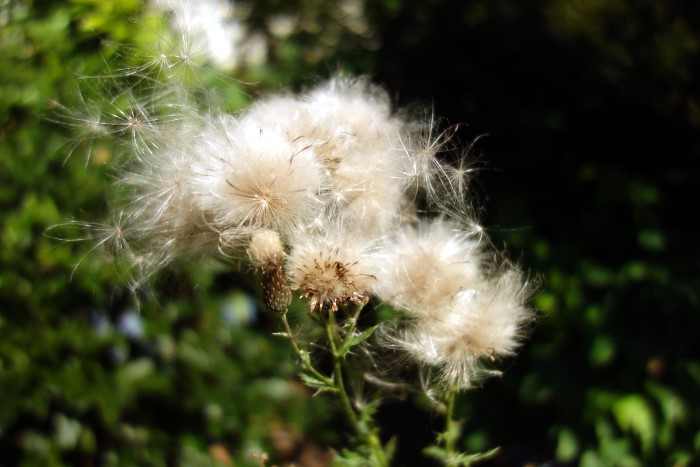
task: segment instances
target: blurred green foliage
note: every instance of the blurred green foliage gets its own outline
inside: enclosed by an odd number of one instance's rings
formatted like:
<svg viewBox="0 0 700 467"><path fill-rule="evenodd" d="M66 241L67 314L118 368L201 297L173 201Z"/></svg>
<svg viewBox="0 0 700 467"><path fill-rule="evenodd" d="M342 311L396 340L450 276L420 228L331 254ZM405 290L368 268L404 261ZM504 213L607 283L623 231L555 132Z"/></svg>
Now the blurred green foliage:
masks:
<svg viewBox="0 0 700 467"><path fill-rule="evenodd" d="M275 461L325 457L323 446L336 442L334 433L321 428L332 414L322 399L309 404L311 394L293 378L297 369L284 340L269 336L274 329L257 311L258 305L239 289L256 287L206 265L175 271L153 288L159 292L138 299L125 290L121 274L88 242L56 241L55 235L78 239L85 235L72 220L95 222L103 218L110 175L107 163L116 158L119 148L106 141L94 140L92 147L73 141L70 127L52 122L65 108L80 111L88 96L94 85L85 77L105 72L105 61L113 68L134 66L134 56L122 53L121 42L146 49L154 39L153 18L142 16L142 4L134 1L77 1L71 2L4 2L0 8L0 61L4 66L0 78L0 302L3 308L0 317L0 465L253 465L252 452L269 452ZM230 105L239 106L247 99L241 86L229 82ZM45 232L54 225L63 225L59 233Z"/></svg>
<svg viewBox="0 0 700 467"><path fill-rule="evenodd" d="M343 16L343 2L246 2L250 27L265 30L281 13L294 18L295 29L287 35L269 33L268 62L240 72L241 82L199 69L197 79L217 87L228 108L236 109L261 90L300 83L339 68L370 73L402 102L427 101L452 122L469 123L458 135L466 141L485 133L470 153L479 174L473 188L487 229L541 283L533 303L543 312L524 350L506 366L503 379L488 381L461 399L458 411L466 418L464 448L473 451L502 446L492 465L694 465L700 462L700 309L700 247L696 240L700 142L700 12L695 2L471 0L467 2L388 0L366 4L360 23ZM77 81L88 91L93 84L84 77L139 64L162 24L134 0L32 2L25 0L0 4L0 304L0 465L176 465L251 464L250 452L269 452L274 462L324 457L324 448L341 444L337 422L323 397L313 398L294 378L296 369L286 342L270 335L276 328L248 297L255 296L256 283L210 264L173 270L136 299L125 290L119 273L85 242L58 242L43 233L54 224L102 218L110 176L107 162L117 159L118 147L96 139L88 160L85 147L72 144L70 128L51 122L60 107L80 109ZM378 414L388 434L397 434L397 465L413 465L437 421L413 402L391 402Z"/></svg>

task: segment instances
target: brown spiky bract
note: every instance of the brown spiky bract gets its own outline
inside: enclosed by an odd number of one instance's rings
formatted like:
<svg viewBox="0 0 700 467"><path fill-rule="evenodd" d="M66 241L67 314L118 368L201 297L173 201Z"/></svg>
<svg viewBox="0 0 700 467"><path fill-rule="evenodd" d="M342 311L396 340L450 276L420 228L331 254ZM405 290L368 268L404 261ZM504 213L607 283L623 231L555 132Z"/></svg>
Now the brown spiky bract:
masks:
<svg viewBox="0 0 700 467"><path fill-rule="evenodd" d="M263 270L263 300L266 307L271 311L279 313L286 313L292 299L292 292L285 279L281 266Z"/></svg>

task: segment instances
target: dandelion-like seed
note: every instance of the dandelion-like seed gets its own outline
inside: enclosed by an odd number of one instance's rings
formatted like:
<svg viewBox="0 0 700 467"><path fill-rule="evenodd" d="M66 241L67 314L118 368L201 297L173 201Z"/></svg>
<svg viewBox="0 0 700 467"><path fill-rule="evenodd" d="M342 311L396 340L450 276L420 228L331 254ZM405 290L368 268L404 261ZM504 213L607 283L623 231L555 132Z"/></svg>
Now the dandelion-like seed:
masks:
<svg viewBox="0 0 700 467"><path fill-rule="evenodd" d="M438 187L448 179L449 166L441 159L441 155L449 151L458 126L453 126L443 130L439 130L439 123L432 113L428 119L412 123L410 128L401 135L397 149L403 155L401 176L408 194L413 197L413 201L418 201L419 195L427 197L426 201L430 203L439 204L441 196L452 195L449 190L441 192Z"/></svg>
<svg viewBox="0 0 700 467"><path fill-rule="evenodd" d="M181 36L185 44L196 42L201 50L201 54L213 65L223 71L233 70L243 59L243 51L240 42L245 38L246 29L243 24L235 20L233 15L235 6L224 0L200 0L196 2L192 1L172 0L150 0L150 5L157 10L171 13L170 22L175 33ZM182 52L178 54L183 65L191 66L191 54L184 47Z"/></svg>
<svg viewBox="0 0 700 467"><path fill-rule="evenodd" d="M115 105L110 114L110 119L109 128L116 134L120 136L127 136L136 153L144 152L150 150L154 142L157 138L158 127L154 118L150 114L149 109L143 104L133 98L133 104L130 108L122 109Z"/></svg>
<svg viewBox="0 0 700 467"><path fill-rule="evenodd" d="M203 137L206 145L195 164L197 175L195 180L198 204L204 211L212 213L214 221L221 225L243 225L255 228L266 228L286 233L303 226L312 219L320 204L324 178L322 169L311 148L300 143L291 142L278 132L261 127L254 121L239 122L229 118L222 120L207 130Z"/></svg>
<svg viewBox="0 0 700 467"><path fill-rule="evenodd" d="M104 121L104 111L105 103L101 100L92 99L86 96L84 91L80 90L77 96L77 103L75 108L69 108L55 100L50 103L56 113L50 119L71 129L73 135L68 144L65 161L76 151L84 152L85 164L89 163L96 146L103 141L107 141L109 132Z"/></svg>
<svg viewBox="0 0 700 467"><path fill-rule="evenodd" d="M507 271L499 277L482 281L477 289L458 294L450 308L442 310L434 315L421 318L392 336L392 344L403 350L426 371L428 379L445 388L455 387L467 388L480 379L499 372L484 367L483 362L511 355L515 352L523 337L523 328L531 319L531 311L524 305L529 295L519 272Z"/></svg>
<svg viewBox="0 0 700 467"><path fill-rule="evenodd" d="M407 310L412 316L426 316L438 310L449 307L458 293L475 287L480 279L481 254L478 243L464 235L455 224L439 221L425 223L417 227L409 226L403 229L384 250L384 260L379 271L379 280L375 291L379 297L399 308Z"/></svg>

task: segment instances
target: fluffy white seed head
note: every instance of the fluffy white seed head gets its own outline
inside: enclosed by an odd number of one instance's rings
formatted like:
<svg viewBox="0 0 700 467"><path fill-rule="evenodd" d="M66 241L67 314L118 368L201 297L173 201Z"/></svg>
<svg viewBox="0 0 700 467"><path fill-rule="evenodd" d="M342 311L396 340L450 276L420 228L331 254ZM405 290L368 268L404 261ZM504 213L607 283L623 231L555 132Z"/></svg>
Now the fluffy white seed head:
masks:
<svg viewBox="0 0 700 467"><path fill-rule="evenodd" d="M523 327L531 318L531 313L524 303L527 298L527 292L521 275L514 271L508 271L499 277L481 283L477 289L459 293L449 312L423 317L402 330L393 334L391 341L395 346L406 351L410 357L424 369L428 379L444 387L468 387L482 377L496 372L485 368L482 364L485 359L491 360L513 354L523 337Z"/></svg>
<svg viewBox="0 0 700 467"><path fill-rule="evenodd" d="M197 206L193 188L193 149L185 139L175 138L168 143L161 146L146 157L137 158L121 182L130 188L130 208L143 243L150 249L162 252L159 257L169 260L179 256L193 256L212 253L217 249L219 234L210 224L210 218ZM193 129L182 125L179 133L185 133Z"/></svg>
<svg viewBox="0 0 700 467"><path fill-rule="evenodd" d="M212 123L203 137L204 144L196 162L196 193L198 204L203 211L210 213L216 225L272 229L284 234L302 227L311 220L319 208L325 180L322 169L310 147L300 142L291 142L275 128L262 127L257 121L244 118L238 121L232 117L224 117Z"/></svg>
<svg viewBox="0 0 700 467"><path fill-rule="evenodd" d="M403 160L402 152L393 148L404 125L402 120L392 115L390 103L385 93L373 87L365 80L357 79L336 78L297 97L289 95L272 95L254 104L247 113L248 117L260 122L266 128L274 128L292 143L312 148L328 179L328 199L323 217L339 220L364 231L368 235L382 235L396 222L405 206L401 176Z"/></svg>
<svg viewBox="0 0 700 467"><path fill-rule="evenodd" d="M391 170L376 160L374 156L367 154L368 161L363 165L357 164L341 163L330 179L329 198L326 211L324 215L328 218L338 219L346 225L351 225L360 233L367 236L375 237L384 236L400 224L402 212L407 208L401 186L392 175Z"/></svg>
<svg viewBox="0 0 700 467"><path fill-rule="evenodd" d="M481 257L478 242L472 240L459 231L456 225L438 220L429 223L425 222L417 228L410 226L404 227L385 249L383 263L380 269L375 291L379 297L394 306L405 310L414 317L422 317L437 313L441 314L450 310L458 294L475 288L479 285Z"/></svg>
<svg viewBox="0 0 700 467"><path fill-rule="evenodd" d="M247 114L265 125L277 127L292 140L303 139L313 145L317 156L327 170L332 173L342 161L355 165L359 163L368 171L378 155L380 164L398 165L404 155L394 147L406 123L392 113L390 100L384 91L365 80L336 77L298 96L286 94L272 95L258 101L248 109ZM364 154L370 154L372 158L367 158Z"/></svg>
<svg viewBox="0 0 700 467"><path fill-rule="evenodd" d="M251 104L246 111L246 115L250 120L258 122L260 126L268 129L273 128L277 131L286 135L290 142L305 137L311 137L314 129L308 122L308 115L302 101L295 95L284 93L277 93L262 98Z"/></svg>
<svg viewBox="0 0 700 467"><path fill-rule="evenodd" d="M337 77L312 90L302 97L305 102L310 121L320 139L328 141L328 149L341 154L347 154L354 150L384 147L388 147L392 138L398 137L402 122L393 116L390 101L386 93L366 80Z"/></svg>
<svg viewBox="0 0 700 467"><path fill-rule="evenodd" d="M186 90L163 94L134 107L125 96L127 111L108 113L107 124L91 115L79 121L117 135L126 135L134 156L122 183L132 191L122 211L129 225L128 237L121 228L109 237L117 241L142 278L176 258L214 253L247 255L251 264L262 272L264 302L270 310L286 313L293 288L309 300L310 309L336 310L350 302L365 303L372 296L405 312L384 326L388 344L423 369L425 379L441 387L466 387L488 373L482 362L512 354L519 345L524 326L530 319L524 280L516 270L495 267L483 253L482 237L465 228L471 215L466 194L469 169L463 160L451 167L440 154L451 145L452 129L439 132L433 118L411 121L395 113L386 94L365 80L337 77L300 95L280 94L264 98L239 115L203 116L195 105L191 111L179 111L174 98ZM419 220L426 208L440 213L441 219ZM446 215L458 218L460 223L444 222Z"/></svg>

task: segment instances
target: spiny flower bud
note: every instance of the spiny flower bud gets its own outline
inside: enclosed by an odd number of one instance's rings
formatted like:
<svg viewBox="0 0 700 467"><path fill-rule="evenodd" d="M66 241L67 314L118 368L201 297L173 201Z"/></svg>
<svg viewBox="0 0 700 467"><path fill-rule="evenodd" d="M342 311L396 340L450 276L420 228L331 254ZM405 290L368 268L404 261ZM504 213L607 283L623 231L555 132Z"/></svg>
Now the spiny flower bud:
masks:
<svg viewBox="0 0 700 467"><path fill-rule="evenodd" d="M269 269L263 270L263 300L266 307L273 312L286 313L292 299L291 289L287 284L280 264L279 266Z"/></svg>
<svg viewBox="0 0 700 467"><path fill-rule="evenodd" d="M271 230L260 230L252 236L248 249L248 255L253 265L262 269L263 281L263 300L266 307L272 311L285 313L291 302L292 297L290 288L287 284L283 273L282 266L285 253L279 234Z"/></svg>

